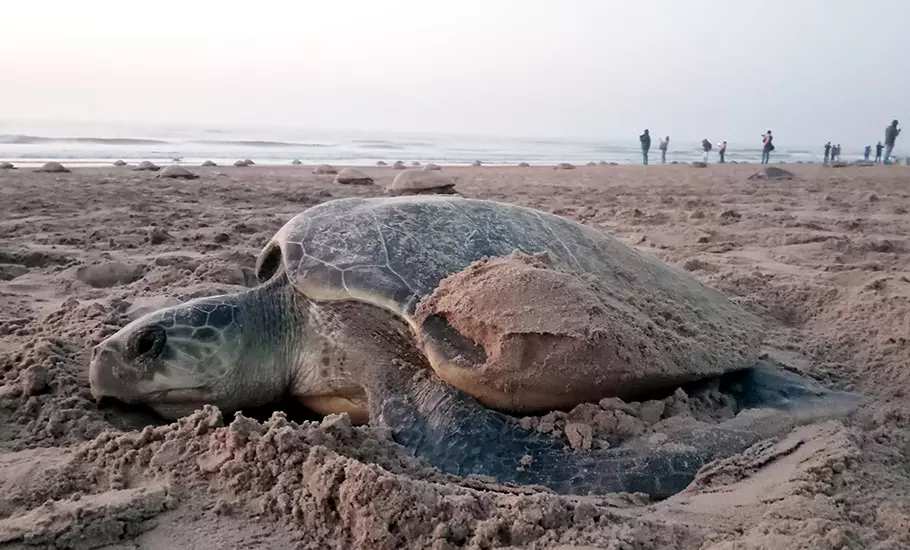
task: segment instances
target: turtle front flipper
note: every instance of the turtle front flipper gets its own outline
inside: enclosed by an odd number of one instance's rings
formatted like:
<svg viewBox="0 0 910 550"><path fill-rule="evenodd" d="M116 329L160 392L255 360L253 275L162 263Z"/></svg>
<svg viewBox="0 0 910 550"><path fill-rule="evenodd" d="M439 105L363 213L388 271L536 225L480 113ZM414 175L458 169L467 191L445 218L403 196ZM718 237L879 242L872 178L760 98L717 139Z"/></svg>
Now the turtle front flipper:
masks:
<svg viewBox="0 0 910 550"><path fill-rule="evenodd" d="M795 426L848 413L859 405L859 399L851 394L828 391L805 379L768 365L761 365L743 372L734 390L760 408L744 410L731 420L710 427L680 430L660 438L644 436L638 441L613 449L579 452L568 449L559 441L534 431L522 429L514 418L485 407L466 394L446 384L425 370L399 362L393 367L373 370L368 389L371 422L391 428L394 439L411 452L444 472L459 475L479 474L489 476L500 482L544 486L563 494L598 494L623 491L645 493L656 499L667 497L686 488L701 468L710 461L739 453L763 439L786 434Z"/></svg>

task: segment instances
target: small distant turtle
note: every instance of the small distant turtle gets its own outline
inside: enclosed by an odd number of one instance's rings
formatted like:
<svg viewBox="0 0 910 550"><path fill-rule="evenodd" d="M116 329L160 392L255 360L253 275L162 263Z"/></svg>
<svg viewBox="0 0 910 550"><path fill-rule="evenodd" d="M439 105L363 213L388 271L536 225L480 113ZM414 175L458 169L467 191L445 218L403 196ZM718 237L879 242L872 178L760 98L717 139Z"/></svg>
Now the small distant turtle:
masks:
<svg viewBox="0 0 910 550"><path fill-rule="evenodd" d="M597 166L597 162L591 161L590 161L586 163L586 166L590 167Z"/></svg>
<svg viewBox="0 0 910 550"><path fill-rule="evenodd" d="M575 168L574 164L568 163L560 163L555 166L555 169L560 170L571 170Z"/></svg>
<svg viewBox="0 0 910 550"><path fill-rule="evenodd" d="M246 161L241 159L234 162L233 165L235 167L247 167L248 165Z"/></svg>
<svg viewBox="0 0 910 550"><path fill-rule="evenodd" d="M608 165L611 166L618 166L619 163L611 161L612 162L608 162ZM674 163L677 163L675 160Z"/></svg>
<svg viewBox="0 0 910 550"><path fill-rule="evenodd" d="M476 160L472 163L472 167L473 166L477 167L482 166L482 162L480 160Z"/></svg>
<svg viewBox="0 0 910 550"><path fill-rule="evenodd" d="M235 294L199 298L144 314L94 348L88 374L92 394L150 406L168 419L175 419L211 403L226 413L275 402L289 394L318 414L347 413L355 420L386 429L395 441L435 467L454 475L481 474L505 483L544 485L559 493L641 492L660 499L686 488L705 463L737 454L760 441L788 433L794 426L846 414L862 403L856 395L836 392L760 358L761 327L748 312L693 277L594 228L546 212L496 202L439 196L335 199L309 208L288 221L263 248L256 263L257 287ZM691 381L716 387L739 414L715 424L697 422L662 428L662 439L647 434L617 447L575 452L548 434L525 428L510 413L562 409L608 397L634 399L652 392L668 393ZM586 314L615 317L617 333L579 333L579 345L551 362L553 335L536 332L561 322L557 310L536 304L556 287L580 293L592 284L613 298ZM425 309L450 277L495 267L490 258L517 258L515 251L546 260L548 267L487 272L497 281L492 298L482 284L457 298L472 321L458 329L444 316ZM514 343L487 350L478 336L461 333L471 327L514 326ZM509 368L487 366L502 355L510 357ZM641 352L655 360L628 367ZM513 312L527 316L527 323L510 324ZM665 337L683 345L664 346ZM626 322L639 328L624 333ZM552 287L556 279L570 286ZM484 307L493 298L499 306Z"/></svg>
<svg viewBox="0 0 910 550"><path fill-rule="evenodd" d="M386 189L387 193L393 195L441 194L455 194L454 190L455 182L444 176L431 171L412 169L401 172L397 175L392 182Z"/></svg>
<svg viewBox="0 0 910 550"><path fill-rule="evenodd" d="M526 162L520 162L518 165L518 167L530 167L530 164Z"/></svg>
<svg viewBox="0 0 910 550"><path fill-rule="evenodd" d="M203 167L216 167L217 165L216 163L210 160L206 160L200 165Z"/></svg>
<svg viewBox="0 0 910 550"><path fill-rule="evenodd" d="M423 169L429 171L437 171L441 170L441 167L433 163L426 163L428 164L424 165Z"/></svg>
<svg viewBox="0 0 910 550"><path fill-rule="evenodd" d="M693 167L700 168L706 168L708 164L702 161L695 161L691 163L692 168Z"/></svg>
<svg viewBox="0 0 910 550"><path fill-rule="evenodd" d="M391 166L395 169L405 169L406 167L403 161L397 161Z"/></svg>
<svg viewBox="0 0 910 550"><path fill-rule="evenodd" d="M384 161L380 160L376 162L377 167L378 166L387 166L387 163Z"/></svg>
<svg viewBox="0 0 910 550"><path fill-rule="evenodd" d="M41 167L35 170L36 172L55 173L68 173L72 171L58 162L51 161L46 163Z"/></svg>
<svg viewBox="0 0 910 550"><path fill-rule="evenodd" d="M337 169L329 165L325 164L321 164L314 168L312 173L318 175L335 174L339 173Z"/></svg>
<svg viewBox="0 0 910 550"><path fill-rule="evenodd" d="M780 180L789 180L794 178L794 174L786 170L774 166L770 166L763 169L761 172L757 172L749 176L747 179L753 180L757 179Z"/></svg>
<svg viewBox="0 0 910 550"><path fill-rule="evenodd" d="M335 178L335 183L344 184L369 185L374 183L374 179L355 168L347 167L338 172Z"/></svg>
<svg viewBox="0 0 910 550"><path fill-rule="evenodd" d="M248 166L256 165L254 164L256 163L252 160L247 158L248 159L244 159L244 163Z"/></svg>
<svg viewBox="0 0 910 550"><path fill-rule="evenodd" d="M168 165L159 172L156 177L163 178L185 179L189 180L198 178L199 176L191 172L182 166L176 165Z"/></svg>
<svg viewBox="0 0 910 550"><path fill-rule="evenodd" d="M598 166L605 166L609 165L609 163L605 161L602 160L597 162Z"/></svg>
<svg viewBox="0 0 910 550"><path fill-rule="evenodd" d="M12 170L17 168L11 163L7 162L0 162L0 169L7 170Z"/></svg>
<svg viewBox="0 0 910 550"><path fill-rule="evenodd" d="M411 166L415 167L420 166L421 166L421 163L417 161L412 161Z"/></svg>
<svg viewBox="0 0 910 550"><path fill-rule="evenodd" d="M292 165L301 165L303 164L300 160L295 158L291 162Z"/></svg>
<svg viewBox="0 0 910 550"><path fill-rule="evenodd" d="M113 162L113 166L117 166L119 167L126 166L127 164L125 161L121 160L117 160Z"/></svg>
<svg viewBox="0 0 910 550"><path fill-rule="evenodd" d="M160 170L160 167L150 161L143 161L133 168L134 171L156 171Z"/></svg>

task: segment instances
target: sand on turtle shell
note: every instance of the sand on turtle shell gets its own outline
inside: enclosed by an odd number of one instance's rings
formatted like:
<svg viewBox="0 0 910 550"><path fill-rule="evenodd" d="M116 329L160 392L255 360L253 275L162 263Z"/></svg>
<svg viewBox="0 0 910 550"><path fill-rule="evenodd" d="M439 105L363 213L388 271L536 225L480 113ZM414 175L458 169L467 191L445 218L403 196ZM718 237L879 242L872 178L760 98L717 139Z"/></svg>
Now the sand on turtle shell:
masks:
<svg viewBox="0 0 910 550"><path fill-rule="evenodd" d="M327 198L377 196L394 175L379 176L376 188L343 187L288 167L264 167L252 174L231 166L204 176L204 186L192 187L108 168L76 168L67 177L68 193L60 194L56 180L26 171L0 175L0 395L0 545L7 548L383 548L665 548L670 550L849 549L897 550L910 547L910 408L906 396L910 359L910 219L905 167L887 166L825 170L818 166L792 165L797 178L784 182L747 180L749 165L699 171L681 166L615 166L607 180L585 171L506 167L445 169L463 180L463 194L544 209L607 231L716 287L766 322L766 352L830 384L863 392L872 402L852 419L809 426L704 468L688 490L657 504L632 494L565 498L534 487L505 487L486 480L445 478L400 452L380 429L349 427L342 416L313 423L249 411L250 418L221 420L209 409L170 425L136 408L99 406L89 395L85 371L92 346L153 304L248 288L247 275L262 244L292 215ZM577 445L621 440L627 432L659 433L665 423L705 421L723 413L709 388L638 403L611 399L520 421ZM73 268L108 262L143 265L139 279L102 288L78 282ZM171 238L150 243L149 227L165 227ZM740 218L719 219L726 209L741 213Z"/></svg>
<svg viewBox="0 0 910 550"><path fill-rule="evenodd" d="M516 251L507 256L483 259L442 280L434 292L420 301L414 315L418 326L431 316L443 316L451 327L486 351L483 364L473 364L470 358L460 356L454 359L457 368L440 375L449 382L476 396L482 391L501 392L515 397L512 406L524 406L523 400L555 400L570 404L607 397L636 397L753 364L759 354L761 332L758 320L744 313L730 316L730 325L718 326L716 320L699 314L674 296L656 292L645 285L630 285L628 290L556 269L546 253L530 255ZM467 380L458 379L463 369L470 374ZM478 372L482 388L473 385Z"/></svg>

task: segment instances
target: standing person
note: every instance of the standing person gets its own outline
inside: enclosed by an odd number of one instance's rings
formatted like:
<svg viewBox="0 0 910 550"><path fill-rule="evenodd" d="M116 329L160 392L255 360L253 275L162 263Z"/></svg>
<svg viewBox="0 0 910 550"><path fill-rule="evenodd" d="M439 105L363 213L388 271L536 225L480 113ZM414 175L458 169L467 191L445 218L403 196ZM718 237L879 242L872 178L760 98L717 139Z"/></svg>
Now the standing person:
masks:
<svg viewBox="0 0 910 550"><path fill-rule="evenodd" d="M662 164L666 164L666 155L668 148L668 144L670 139L668 135L664 139L660 140L659 144L659 148L661 152L661 160Z"/></svg>
<svg viewBox="0 0 910 550"><path fill-rule="evenodd" d="M706 138L702 140L703 154L703 158L704 162L708 163L709 153L712 148L711 142Z"/></svg>
<svg viewBox="0 0 910 550"><path fill-rule="evenodd" d="M881 162L882 158L882 152L884 147L881 141L879 141L876 146L876 154L874 162L878 163Z"/></svg>
<svg viewBox="0 0 910 550"><path fill-rule="evenodd" d="M837 144L836 147L836 156L838 161L842 160L841 159L841 150L842 152L841 144Z"/></svg>
<svg viewBox="0 0 910 550"><path fill-rule="evenodd" d="M645 129L643 134L640 135L640 139L643 157L643 164L648 166L648 153L650 148L651 142L650 134L648 129Z"/></svg>
<svg viewBox="0 0 910 550"><path fill-rule="evenodd" d="M869 161L871 153L871 145L866 145L864 151L864 161Z"/></svg>
<svg viewBox="0 0 910 550"><path fill-rule="evenodd" d="M828 164L830 158L833 160L831 155L832 151L832 145L830 141L829 141L825 144L824 149L824 164Z"/></svg>
<svg viewBox="0 0 910 550"><path fill-rule="evenodd" d="M901 130L897 128L898 124L898 120L895 119L885 130L885 150L883 158L883 164L891 164L890 159L891 154L895 145L895 142Z"/></svg>
<svg viewBox="0 0 910 550"><path fill-rule="evenodd" d="M727 145L727 141L722 141L719 145L718 154L719 152L719 162L721 163L725 163L725 153Z"/></svg>
<svg viewBox="0 0 910 550"><path fill-rule="evenodd" d="M774 149L772 132L769 129L766 134L762 136L763 145L762 154L762 158L761 163L769 163L770 159L770 154Z"/></svg>

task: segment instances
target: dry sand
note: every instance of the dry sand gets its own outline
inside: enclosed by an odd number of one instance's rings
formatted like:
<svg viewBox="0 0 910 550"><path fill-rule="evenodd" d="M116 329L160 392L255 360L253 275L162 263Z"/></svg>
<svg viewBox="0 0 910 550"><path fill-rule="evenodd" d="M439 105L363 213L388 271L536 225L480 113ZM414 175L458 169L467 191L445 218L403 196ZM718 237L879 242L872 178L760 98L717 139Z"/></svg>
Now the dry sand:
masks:
<svg viewBox="0 0 910 550"><path fill-rule="evenodd" d="M86 371L90 347L137 315L175 300L240 289L253 284L252 268L260 247L287 219L309 206L334 197L378 195L397 173L389 168L364 168L376 186L342 186L304 166L196 169L202 178L188 182L156 179L154 175L115 168L81 168L67 174L44 174L25 169L0 173L0 508L0 548L453 548L468 547L733 549L897 549L910 547L910 401L905 394L910 375L910 170L904 166L829 168L812 165L787 165L797 178L787 181L749 181L757 165L725 165L699 169L683 166L579 167L569 172L543 168L445 168L465 196L507 201L547 210L603 229L722 290L767 323L766 352L833 386L863 392L871 401L854 418L809 426L704 469L687 491L655 504L637 495L567 498L531 488L506 488L481 479L454 479L427 469L401 452L381 430L351 426L345 416L310 422L293 406L283 415L260 410L228 420L209 408L168 426L142 411L97 407L89 396ZM696 399L680 392L661 401L632 403L610 400L522 421L582 448L629 433L642 433L663 420L700 414Z"/></svg>

